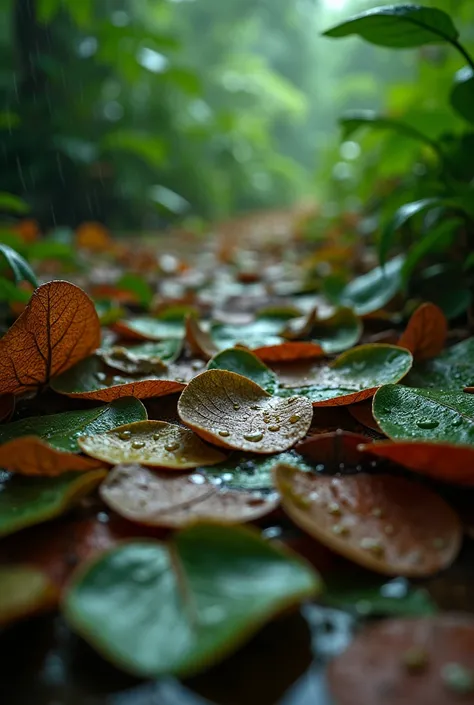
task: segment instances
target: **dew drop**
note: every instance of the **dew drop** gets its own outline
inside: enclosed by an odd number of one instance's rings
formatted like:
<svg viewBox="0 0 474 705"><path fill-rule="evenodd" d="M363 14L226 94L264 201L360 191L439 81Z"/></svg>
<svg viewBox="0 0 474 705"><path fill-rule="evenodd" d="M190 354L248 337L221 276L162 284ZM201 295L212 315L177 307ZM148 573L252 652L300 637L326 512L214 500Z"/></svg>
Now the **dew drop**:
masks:
<svg viewBox="0 0 474 705"><path fill-rule="evenodd" d="M95 376L97 380L102 382L106 380L107 376L105 373L101 372L97 372Z"/></svg>
<svg viewBox="0 0 474 705"><path fill-rule="evenodd" d="M361 540L359 545L363 549L371 552L378 556L382 555L384 552L384 548L380 541L376 539L370 537L366 537Z"/></svg>
<svg viewBox="0 0 474 705"><path fill-rule="evenodd" d="M432 429L436 428L439 424L439 422L435 420L428 419L424 419L417 422L417 426L422 429Z"/></svg>
<svg viewBox="0 0 474 705"><path fill-rule="evenodd" d="M315 469L316 469L317 472L323 472L325 469L325 465L323 464L317 464Z"/></svg>
<svg viewBox="0 0 474 705"><path fill-rule="evenodd" d="M383 510L379 507L375 507L372 511L372 516L376 517L377 518L381 518L383 514Z"/></svg>
<svg viewBox="0 0 474 705"><path fill-rule="evenodd" d="M137 440L138 441L133 441L131 445L133 449L140 449L144 447L145 447L145 443L146 442Z"/></svg>
<svg viewBox="0 0 474 705"><path fill-rule="evenodd" d="M458 663L449 663L444 666L441 674L444 685L451 691L463 695L474 693L474 672L470 670Z"/></svg>
<svg viewBox="0 0 474 705"><path fill-rule="evenodd" d="M165 450L169 452L173 452L179 449L180 447L180 443L176 441L171 441L167 443L166 442L165 446Z"/></svg>
<svg viewBox="0 0 474 705"><path fill-rule="evenodd" d="M130 439L132 435L131 431L127 431L122 431L118 433L118 437L122 440L128 440Z"/></svg>
<svg viewBox="0 0 474 705"><path fill-rule="evenodd" d="M228 437L230 434L230 432L226 430L219 430L218 433L221 437Z"/></svg>
<svg viewBox="0 0 474 705"><path fill-rule="evenodd" d="M301 418L298 414L294 414L289 418L289 422L292 424L293 424L297 423L300 419Z"/></svg>
<svg viewBox="0 0 474 705"><path fill-rule="evenodd" d="M234 410L238 410L240 409L240 405L239 404L235 402L234 404L233 402L233 406Z"/></svg>
<svg viewBox="0 0 474 705"><path fill-rule="evenodd" d="M105 524L107 524L108 523L110 519L108 514L105 512L99 512L97 515L97 519L100 523Z"/></svg>
<svg viewBox="0 0 474 705"><path fill-rule="evenodd" d="M278 425L272 425L268 427L268 430L271 432L277 432L279 431L281 427Z"/></svg>
<svg viewBox="0 0 474 705"><path fill-rule="evenodd" d="M152 436L154 440L158 440L157 441L161 439L161 435L157 433L154 433L156 434L152 434L154 435Z"/></svg>
<svg viewBox="0 0 474 705"><path fill-rule="evenodd" d="M181 383L185 383L185 379L182 377L176 377L175 380L176 382Z"/></svg>
<svg viewBox="0 0 474 705"><path fill-rule="evenodd" d="M250 442L256 442L261 441L263 437L263 433L259 432L247 434L243 435L244 439Z"/></svg>
<svg viewBox="0 0 474 705"><path fill-rule="evenodd" d="M258 411L260 410L260 407L257 405L253 405L249 408L251 408L251 410Z"/></svg>
<svg viewBox="0 0 474 705"><path fill-rule="evenodd" d="M333 515L336 516L340 516L341 514L341 509L339 504L335 502L331 502L328 506L328 512Z"/></svg>
<svg viewBox="0 0 474 705"><path fill-rule="evenodd" d="M204 476L197 473L189 476L188 479L192 484L200 485L205 484L206 480Z"/></svg>
<svg viewBox="0 0 474 705"><path fill-rule="evenodd" d="M349 534L349 530L346 526L339 524L335 524L332 528L332 532L336 535L340 535L342 536L347 535Z"/></svg>
<svg viewBox="0 0 474 705"><path fill-rule="evenodd" d="M402 663L409 672L419 672L427 667L429 659L428 653L421 647L414 646L405 651L402 657Z"/></svg>

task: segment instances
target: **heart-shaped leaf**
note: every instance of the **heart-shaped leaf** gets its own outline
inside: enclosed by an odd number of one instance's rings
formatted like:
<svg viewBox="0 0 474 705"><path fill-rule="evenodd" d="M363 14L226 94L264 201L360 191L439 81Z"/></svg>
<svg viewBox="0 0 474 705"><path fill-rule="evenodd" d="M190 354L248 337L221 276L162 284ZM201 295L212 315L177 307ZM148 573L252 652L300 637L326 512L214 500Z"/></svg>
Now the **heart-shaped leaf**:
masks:
<svg viewBox="0 0 474 705"><path fill-rule="evenodd" d="M257 520L274 510L278 504L278 498L261 497L254 493L233 491L219 488L200 474L187 475L153 472L143 467L135 465L115 467L101 486L100 493L104 502L120 515L134 522L151 526L182 528L198 521L214 521L226 524L233 524Z"/></svg>
<svg viewBox="0 0 474 705"><path fill-rule="evenodd" d="M381 344L367 344L353 349L342 354L333 362L328 365L306 367L302 366L294 372L292 382L287 378L284 385L287 389L309 398L315 406L333 406L350 404L370 398L380 386L401 380L410 370L412 363L412 356L410 352L396 346Z"/></svg>
<svg viewBox="0 0 474 705"><path fill-rule="evenodd" d="M0 446L0 467L4 469L24 475L52 477L73 471L82 472L99 468L103 465L96 460L56 449L36 436L29 435L16 438L5 443Z"/></svg>
<svg viewBox="0 0 474 705"><path fill-rule="evenodd" d="M388 688L397 694L394 703L425 705L448 705L464 701L468 703L473 700L474 680L472 673L472 654L474 650L474 620L470 614L446 613L431 617L382 620L363 629L356 637L347 650L333 659L328 668L328 680L330 693L337 705L379 705L382 701L379 694Z"/></svg>
<svg viewBox="0 0 474 705"><path fill-rule="evenodd" d="M368 569L384 574L396 576L420 577L434 574L454 561L461 545L462 531L458 517L442 498L421 484L394 476L362 474L339 476L327 476L304 472L281 464L274 471L276 486L280 492L283 508L294 522L317 540L336 552Z"/></svg>
<svg viewBox="0 0 474 705"><path fill-rule="evenodd" d="M248 529L203 524L181 531L169 545L150 541L135 541L123 544L86 566L72 583L64 601L65 616L70 625L104 656L125 670L140 676L151 677L172 673L183 675L197 672L222 659L251 637L260 627L277 613L319 592L318 577L308 566L288 552L273 546Z"/></svg>
<svg viewBox="0 0 474 705"><path fill-rule="evenodd" d="M215 369L206 371L193 379L182 393L178 403L178 412L183 422L208 441L227 448L266 454L287 450L305 435L311 423L312 415L312 404L303 397L295 397L280 399L272 396L253 381L233 372Z"/></svg>
<svg viewBox="0 0 474 705"><path fill-rule="evenodd" d="M313 309L306 317L290 320L282 334L286 338L293 340L311 338L314 342L318 343L326 354L334 354L352 347L357 343L362 333L362 323L352 309L341 307L329 315L325 316L319 315L317 308Z"/></svg>
<svg viewBox="0 0 474 705"><path fill-rule="evenodd" d="M378 458L391 461L416 472L441 481L463 485L469 485L474 486L474 447L466 445L456 445L444 442L421 440L414 441L389 441L377 442L361 446L362 450Z"/></svg>
<svg viewBox="0 0 474 705"><path fill-rule="evenodd" d="M373 412L379 426L388 437L394 440L412 440L417 439L460 444L474 444L474 398L462 392L414 388L397 385L386 385L377 392L373 404Z"/></svg>
<svg viewBox="0 0 474 705"><path fill-rule="evenodd" d="M53 609L57 602L58 598L57 590L45 574L29 566L10 566L0 567L0 625L5 625L30 616Z"/></svg>
<svg viewBox="0 0 474 705"><path fill-rule="evenodd" d="M26 281L30 283L36 288L38 284L35 274L25 259L12 248L5 244L0 244L0 254L2 254L6 261L13 275L14 280L16 284Z"/></svg>
<svg viewBox="0 0 474 705"><path fill-rule="evenodd" d="M424 303L413 313L404 332L398 342L399 346L409 349L416 361L428 360L435 357L441 353L445 345L448 331L448 323L444 314L440 308L434 304L430 303Z"/></svg>
<svg viewBox="0 0 474 705"><path fill-rule="evenodd" d="M201 465L210 465L221 462L225 458L224 454L202 442L200 438L191 431L180 426L160 421L140 421L135 423L124 425L107 432L79 438L78 442L83 452L99 460L112 464L130 464L134 463L177 470L182 470L197 467Z"/></svg>
<svg viewBox="0 0 474 705"><path fill-rule="evenodd" d="M208 369L218 369L231 371L246 377L252 380L270 394L274 394L278 386L277 378L274 372L270 369L255 355L249 351L242 348L232 348L223 351L214 356L208 363Z"/></svg>
<svg viewBox="0 0 474 705"><path fill-rule="evenodd" d="M171 369L159 377L148 376L144 378L128 376L108 374L102 360L96 356L92 356L85 359L63 374L53 380L51 387L57 392L75 398L91 399L109 402L122 397L133 396L139 399L164 396L181 391L185 386L184 378L175 378Z"/></svg>
<svg viewBox="0 0 474 705"><path fill-rule="evenodd" d="M450 98L452 107L465 119L472 124L474 121L474 71L472 67L466 66L457 72Z"/></svg>
<svg viewBox="0 0 474 705"><path fill-rule="evenodd" d="M344 306L352 308L359 315L365 315L381 309L391 301L399 291L401 286L401 273L404 262L403 256L399 256L386 263L384 267L377 267L369 272L354 279L345 287L340 296L340 303Z"/></svg>
<svg viewBox="0 0 474 705"><path fill-rule="evenodd" d="M104 406L92 409L87 409L37 417L28 417L15 422L0 426L0 444L26 436L37 436L56 449L71 452L81 452L76 439L82 435L91 435L109 430L127 423L137 421L146 420L147 416L146 409L138 399L130 398L122 398Z"/></svg>
<svg viewBox="0 0 474 705"><path fill-rule="evenodd" d="M375 45L393 48L411 48L428 44L455 43L458 38L459 34L448 14L440 9L416 5L394 5L379 7L365 11L338 25L326 31L325 36L337 38L344 37L354 34Z"/></svg>
<svg viewBox="0 0 474 705"><path fill-rule="evenodd" d="M80 499L94 490L106 475L105 470L95 470L90 472L78 473L66 473L53 478L24 477L6 472L0 472L0 536L5 536L25 528L48 520L64 513Z"/></svg>
<svg viewBox="0 0 474 705"><path fill-rule="evenodd" d="M24 311L0 341L0 394L11 393L18 394L46 384L55 376L67 370L94 351L100 345L100 326L93 302L79 287L64 281L53 281L39 287L34 293Z"/></svg>
<svg viewBox="0 0 474 705"><path fill-rule="evenodd" d="M474 383L474 337L463 341L449 348L436 358L422 363L415 364L405 380L406 384L415 387L424 387L448 390L460 390Z"/></svg>

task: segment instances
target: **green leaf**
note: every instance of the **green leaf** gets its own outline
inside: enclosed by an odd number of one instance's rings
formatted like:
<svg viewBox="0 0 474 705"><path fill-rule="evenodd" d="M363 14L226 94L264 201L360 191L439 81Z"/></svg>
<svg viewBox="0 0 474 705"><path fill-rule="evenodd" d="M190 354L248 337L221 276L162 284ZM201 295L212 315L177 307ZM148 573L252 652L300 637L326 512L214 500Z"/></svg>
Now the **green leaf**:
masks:
<svg viewBox="0 0 474 705"><path fill-rule="evenodd" d="M29 259L33 260L56 259L68 262L74 262L76 259L76 251L72 245L67 243L50 240L43 240L30 244L27 251Z"/></svg>
<svg viewBox="0 0 474 705"><path fill-rule="evenodd" d="M361 321L351 308L341 307L328 316L319 316L317 307L304 319L296 319L289 321L284 332L285 336L293 340L310 339L321 346L326 354L339 353L356 345L362 333L363 326ZM301 330L302 336L297 334Z"/></svg>
<svg viewBox="0 0 474 705"><path fill-rule="evenodd" d="M272 317L261 317L250 323L243 325L217 324L212 327L211 332L212 339L221 350L234 347L236 345L243 345L251 349L267 346L278 345L284 341L280 334L287 320L288 319L271 316Z"/></svg>
<svg viewBox="0 0 474 705"><path fill-rule="evenodd" d="M340 298L340 304L350 307L359 315L371 313L382 308L392 300L399 291L401 286L401 272L404 262L404 256L399 256L386 263L385 267L378 267L363 275L352 280L344 289Z"/></svg>
<svg viewBox="0 0 474 705"><path fill-rule="evenodd" d="M356 587L348 586L347 581L329 582L324 599L325 604L335 608L346 610L352 612L361 617L379 617L428 616L436 613L437 609L428 592L422 588L411 587L405 579L397 578L386 583L373 579L363 581L362 585Z"/></svg>
<svg viewBox="0 0 474 705"><path fill-rule="evenodd" d="M410 219L418 214L423 213L437 207L444 205L444 200L437 198L429 198L406 204L405 204L396 211L393 217L382 232L378 244L378 251L380 263L383 266L393 242L395 234L398 230L408 223Z"/></svg>
<svg viewBox="0 0 474 705"><path fill-rule="evenodd" d="M41 523L63 514L67 511L84 496L92 492L105 477L105 470L95 470L90 472L75 472L65 473L53 478L37 477L28 477L0 470L0 536L6 536L27 527Z"/></svg>
<svg viewBox="0 0 474 705"><path fill-rule="evenodd" d="M123 669L136 675L150 677L166 674L188 675L197 672L226 657L246 641L266 622L279 612L319 592L320 582L314 571L297 557L264 541L255 531L241 528L202 524L179 532L173 541L167 544L144 540L125 543L86 566L69 588L64 601L64 613L71 627L104 656Z"/></svg>
<svg viewBox="0 0 474 705"><path fill-rule="evenodd" d="M27 281L35 287L38 287L38 282L33 271L23 257L22 257L12 248L5 244L0 244L0 252L4 257L13 274L16 285L23 281Z"/></svg>
<svg viewBox="0 0 474 705"><path fill-rule="evenodd" d="M140 275L132 273L126 273L116 283L117 288L129 291L136 295L140 304L145 308L149 307L153 299L154 293L147 281Z"/></svg>
<svg viewBox="0 0 474 705"><path fill-rule="evenodd" d="M423 142L438 151L436 144L428 137L418 130L410 125L378 114L374 111L368 110L352 110L345 113L339 120L342 131L342 136L344 141L350 139L359 129L369 128L379 130L391 130L415 140Z"/></svg>
<svg viewBox="0 0 474 705"><path fill-rule="evenodd" d="M278 385L278 381L274 372L270 369L257 357L252 353L246 350L235 348L230 348L215 355L208 363L208 369L216 369L227 370L242 375L251 379L271 394L274 394Z"/></svg>
<svg viewBox="0 0 474 705"><path fill-rule="evenodd" d="M0 426L0 444L22 436L37 436L48 442L51 446L59 450L71 452L81 452L76 440L80 436L102 433L122 425L147 419L146 409L138 399L129 397L118 399L109 404L97 408L65 412L57 414L26 418Z"/></svg>
<svg viewBox="0 0 474 705"><path fill-rule="evenodd" d="M390 438L396 440L414 440L419 439L457 444L474 444L474 397L463 392L414 388L397 385L388 385L379 389L374 398L373 407L374 417L384 433Z"/></svg>
<svg viewBox="0 0 474 705"><path fill-rule="evenodd" d="M342 23L326 31L323 36L338 38L355 34L375 45L393 48L409 48L421 46L427 44L454 43L458 40L459 34L448 14L441 10L417 5L395 5L375 8L361 13Z"/></svg>
<svg viewBox="0 0 474 705"><path fill-rule="evenodd" d="M227 460L215 466L199 468L198 470L221 486L234 490L259 491L271 491L275 489L272 474L273 468L281 462L298 468L302 470L310 470L314 468L305 461L303 457L294 451L288 451L270 456L259 456L255 454L233 452Z"/></svg>
<svg viewBox="0 0 474 705"><path fill-rule="evenodd" d="M183 339L185 330L183 319L172 319L168 320L159 318L154 318L146 316L140 316L122 322L131 333L136 333L143 337L153 341L159 341L165 339Z"/></svg>
<svg viewBox="0 0 474 705"><path fill-rule="evenodd" d="M451 94L450 99L452 107L465 119L470 123L474 123L474 71L469 65L457 72L453 88Z"/></svg>
<svg viewBox="0 0 474 705"><path fill-rule="evenodd" d="M286 396L290 393L308 397L315 404L323 404L330 400L339 399L338 404L342 403L345 396L345 403L352 403L371 397L375 389L385 384L398 382L407 374L412 365L413 358L409 351L396 346L381 344L368 344L356 347L342 354L333 362L325 366L316 365L305 377L305 386L295 386L285 389Z"/></svg>
<svg viewBox="0 0 474 705"><path fill-rule="evenodd" d="M118 151L129 153L139 158L154 168L158 167L162 167L166 160L168 149L165 140L160 137L144 132L123 129L112 132L108 132L102 140L101 145L104 150L113 152Z"/></svg>
<svg viewBox="0 0 474 705"><path fill-rule="evenodd" d="M412 281L413 293L421 299L434 303L440 307L448 319L453 319L465 313L471 303L472 295L461 266L456 264L436 265L425 270Z"/></svg>
<svg viewBox="0 0 474 705"><path fill-rule="evenodd" d="M474 386L474 336L449 348L436 358L415 364L404 381L408 386L448 390L456 390L461 391L465 386Z"/></svg>
<svg viewBox="0 0 474 705"><path fill-rule="evenodd" d="M27 303L30 298L30 293L19 288L12 282L4 277L0 277L0 301L5 301L9 303L16 302L23 303Z"/></svg>
<svg viewBox="0 0 474 705"><path fill-rule="evenodd" d="M29 205L24 201L20 198L12 194L4 192L0 192L0 211L4 211L21 215L28 213L30 209Z"/></svg>
<svg viewBox="0 0 474 705"><path fill-rule="evenodd" d="M416 266L428 255L432 252L436 252L441 249L445 250L450 247L455 236L464 222L459 218L451 218L441 222L432 228L417 242L413 245L407 253L405 262L402 271L402 279L405 284L410 278Z"/></svg>

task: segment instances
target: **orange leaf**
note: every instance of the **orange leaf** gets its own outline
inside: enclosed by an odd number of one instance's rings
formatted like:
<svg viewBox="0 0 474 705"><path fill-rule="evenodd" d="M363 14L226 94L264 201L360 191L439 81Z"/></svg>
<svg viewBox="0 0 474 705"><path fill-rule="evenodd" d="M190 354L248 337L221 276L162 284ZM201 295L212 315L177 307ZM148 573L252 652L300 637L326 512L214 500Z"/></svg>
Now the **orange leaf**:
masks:
<svg viewBox="0 0 474 705"><path fill-rule="evenodd" d="M448 328L448 322L442 310L437 306L431 303L424 303L413 313L409 321L406 329L398 341L398 345L408 349L417 361L426 360L437 356L443 349L446 343Z"/></svg>
<svg viewBox="0 0 474 705"><path fill-rule="evenodd" d="M192 353L196 355L204 357L204 359L208 359L214 356L218 351L218 349L209 333L202 329L196 317L191 315L188 315L185 320L185 335L186 341Z"/></svg>
<svg viewBox="0 0 474 705"><path fill-rule="evenodd" d="M269 363L298 361L299 360L309 360L324 357L325 354L321 346L311 342L297 341L285 342L279 345L269 346L264 346L253 350L254 354L263 361Z"/></svg>
<svg viewBox="0 0 474 705"><path fill-rule="evenodd" d="M12 393L17 394L47 384L51 378L67 370L95 350L100 345L100 324L93 302L81 288L64 281L53 281L39 287L33 294L25 310L0 341L0 394Z"/></svg>
<svg viewBox="0 0 474 705"><path fill-rule="evenodd" d="M110 237L108 230L102 225L96 222L85 222L78 227L76 231L76 243L79 248L87 249L93 252L103 252L107 251L113 246L113 242Z"/></svg>
<svg viewBox="0 0 474 705"><path fill-rule="evenodd" d="M440 480L465 485L474 485L474 446L458 445L440 442L418 441L403 441L397 442L385 441L364 445L363 450L379 457L389 460L419 473Z"/></svg>
<svg viewBox="0 0 474 705"><path fill-rule="evenodd" d="M71 471L83 472L102 467L102 463L94 459L84 457L74 453L64 452L56 449L44 442L38 436L24 436L0 445L0 466L9 471L31 476L36 475L52 477Z"/></svg>
<svg viewBox="0 0 474 705"><path fill-rule="evenodd" d="M37 241L40 235L40 229L37 221L33 219L24 219L17 224L13 229L20 237L25 243L33 243Z"/></svg>
<svg viewBox="0 0 474 705"><path fill-rule="evenodd" d="M373 415L372 408L372 400L368 401L353 404L346 407L348 411L360 424L381 434L385 435L377 423Z"/></svg>
<svg viewBox="0 0 474 705"><path fill-rule="evenodd" d="M67 392L57 387L53 383L52 388L59 393L72 398L77 398L103 401L109 402L122 397L134 397L138 399L145 399L170 395L181 391L186 387L186 383L165 379L147 379L136 381L88 391Z"/></svg>

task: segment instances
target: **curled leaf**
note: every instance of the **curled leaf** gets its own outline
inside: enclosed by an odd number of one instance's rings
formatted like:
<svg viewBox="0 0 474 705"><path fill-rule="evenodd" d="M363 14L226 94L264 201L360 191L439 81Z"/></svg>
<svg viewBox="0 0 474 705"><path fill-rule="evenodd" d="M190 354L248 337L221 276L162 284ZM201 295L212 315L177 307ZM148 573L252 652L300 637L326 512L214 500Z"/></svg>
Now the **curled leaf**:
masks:
<svg viewBox="0 0 474 705"><path fill-rule="evenodd" d="M347 406L347 410L360 424L380 434L384 433L373 416L371 400L368 400Z"/></svg>
<svg viewBox="0 0 474 705"><path fill-rule="evenodd" d="M24 475L52 477L71 471L80 472L101 468L101 463L90 458L86 458L73 453L58 450L36 436L24 436L7 442L0 446L0 467L10 471Z"/></svg>
<svg viewBox="0 0 474 705"><path fill-rule="evenodd" d="M181 340L184 338L185 330L183 320L175 319L171 320L142 316L131 319L120 321L113 325L113 330L124 338L130 340L153 341L159 341L171 339Z"/></svg>
<svg viewBox="0 0 474 705"><path fill-rule="evenodd" d="M102 349L97 353L105 363L111 368L132 375L158 375L166 372L167 364L175 360L181 351L182 341L178 339L174 339L155 343L149 342L132 346L123 346L115 345L108 348Z"/></svg>
<svg viewBox="0 0 474 705"><path fill-rule="evenodd" d="M18 394L46 384L55 376L67 370L94 351L100 345L100 325L93 301L78 287L65 281L53 281L39 287L33 294L24 311L0 341L0 394L14 393Z"/></svg>
<svg viewBox="0 0 474 705"><path fill-rule="evenodd" d="M254 354L263 361L268 363L287 362L302 360L312 360L324 356L324 351L321 346L313 342L299 341L286 341L277 345L263 346L254 348Z"/></svg>
<svg viewBox="0 0 474 705"><path fill-rule="evenodd" d="M314 342L318 343L326 354L331 354L341 352L356 345L362 333L362 323L352 309L342 307L325 316L319 315L317 308L313 309L306 317L290 320L282 333L285 338L292 340L311 338Z"/></svg>
<svg viewBox="0 0 474 705"><path fill-rule="evenodd" d="M294 522L317 540L338 553L362 566L380 573L394 576L421 577L431 575L450 565L458 554L462 538L461 524L457 516L444 500L423 485L394 476L361 474L330 477L301 471L286 465L279 465L274 471L276 486L280 492L283 508Z"/></svg>
<svg viewBox="0 0 474 705"><path fill-rule="evenodd" d="M202 442L200 438L191 431L180 426L160 421L142 421L131 424L127 424L104 433L79 438L78 442L83 452L99 460L112 464L123 464L135 463L178 470L193 468L203 465L210 465L221 462L225 458L224 454Z"/></svg>
<svg viewBox="0 0 474 705"><path fill-rule="evenodd" d="M236 373L222 370L209 370L192 379L178 401L178 412L183 422L208 441L227 448L262 453L274 453L289 449L299 440L304 437L311 423L312 415L311 403L303 397L294 397L283 399L273 397L253 381Z"/></svg>
<svg viewBox="0 0 474 705"><path fill-rule="evenodd" d="M65 616L70 626L103 655L121 668L136 675L154 677L160 674L188 674L195 673L222 659L246 641L267 621L279 612L318 592L319 582L316 574L303 562L288 552L271 545L250 529L212 524L201 524L179 532L174 541L167 544L144 540L124 543L85 566L70 585L63 604Z"/></svg>
<svg viewBox="0 0 474 705"><path fill-rule="evenodd" d="M205 359L209 359L217 353L219 349L213 340L209 332L204 329L196 317L191 315L186 317L185 328L186 341L192 353Z"/></svg>
<svg viewBox="0 0 474 705"><path fill-rule="evenodd" d="M32 567L19 565L0 567L0 625L4 626L16 621L54 608L58 599L57 590L46 575Z"/></svg>
<svg viewBox="0 0 474 705"><path fill-rule="evenodd" d="M423 303L412 315L406 329L398 341L399 346L409 349L416 361L428 360L435 357L440 354L444 347L446 342L448 329L448 322L442 310L434 304L430 303Z"/></svg>
<svg viewBox="0 0 474 705"><path fill-rule="evenodd" d="M226 524L233 524L257 520L269 513L278 506L278 499L261 497L253 493L226 490L218 488L202 475L172 475L168 473L158 473L139 466L124 466L116 466L109 474L100 489L101 498L116 512L127 519L144 525L177 528L181 528L197 521L214 521Z"/></svg>

